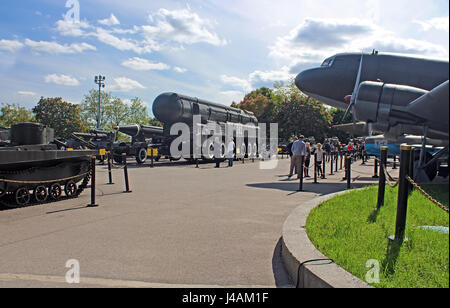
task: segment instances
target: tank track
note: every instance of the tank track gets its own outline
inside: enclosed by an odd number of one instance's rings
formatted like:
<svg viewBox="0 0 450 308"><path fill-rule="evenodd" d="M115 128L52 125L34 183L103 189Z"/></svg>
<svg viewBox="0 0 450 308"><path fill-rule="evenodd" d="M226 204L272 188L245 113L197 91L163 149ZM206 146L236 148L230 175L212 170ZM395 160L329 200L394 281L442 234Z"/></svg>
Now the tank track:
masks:
<svg viewBox="0 0 450 308"><path fill-rule="evenodd" d="M61 196L57 198L53 199L49 196L47 196L45 201L36 201L32 194L30 197L30 202L22 205L16 203L14 193L5 193L5 195L0 197L0 208L13 209L22 208L42 204L46 204L60 201L65 200L78 198L83 192L87 187L89 183L92 176L92 171L90 167L88 173L81 179L74 178L73 182L77 184L82 180L81 184L76 187L76 190L73 195L69 196L62 196L62 192L64 191L64 184L60 183L62 187L61 190ZM8 174L21 175L30 174L39 168L34 167L25 170L15 171L8 171L0 172L3 174ZM52 184L59 184L56 180L54 183L43 185L49 189ZM69 182L67 180L66 184Z"/></svg>

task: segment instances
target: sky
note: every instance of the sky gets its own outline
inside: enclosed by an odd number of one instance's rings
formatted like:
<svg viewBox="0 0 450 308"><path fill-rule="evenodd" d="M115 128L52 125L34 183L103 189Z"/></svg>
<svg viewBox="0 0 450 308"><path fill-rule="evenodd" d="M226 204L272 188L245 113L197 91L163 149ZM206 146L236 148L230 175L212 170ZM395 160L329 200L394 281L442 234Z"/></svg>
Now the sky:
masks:
<svg viewBox="0 0 450 308"><path fill-rule="evenodd" d="M303 70L320 65L325 58L341 52L369 52L373 50L417 55L449 60L449 4L447 0L216 0L207 1L149 0L38 0L2 0L0 11L0 103L18 104L28 108L34 107L41 97L61 97L68 102L80 103L89 90L95 88L94 77L100 74L106 77L105 90L127 102L134 97L140 97L151 111L153 100L163 92L175 92L227 105L241 101L246 93L263 86L272 87L275 81L287 83Z"/></svg>

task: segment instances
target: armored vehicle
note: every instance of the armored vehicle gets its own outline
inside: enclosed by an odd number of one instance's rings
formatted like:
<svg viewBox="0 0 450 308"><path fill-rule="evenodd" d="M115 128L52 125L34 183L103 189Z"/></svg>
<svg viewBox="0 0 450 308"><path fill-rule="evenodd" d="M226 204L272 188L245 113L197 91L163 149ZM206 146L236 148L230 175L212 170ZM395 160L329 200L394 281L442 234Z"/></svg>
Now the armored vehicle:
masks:
<svg viewBox="0 0 450 308"><path fill-rule="evenodd" d="M53 130L41 124L33 123L21 123L11 127L10 133L11 139L9 144L5 146L0 146L0 204L10 208L24 207L25 206L59 200L63 197L63 192L65 198L74 198L79 196L90 180L91 170L90 159L97 151L83 150L76 150L72 151L60 150L54 142Z"/></svg>

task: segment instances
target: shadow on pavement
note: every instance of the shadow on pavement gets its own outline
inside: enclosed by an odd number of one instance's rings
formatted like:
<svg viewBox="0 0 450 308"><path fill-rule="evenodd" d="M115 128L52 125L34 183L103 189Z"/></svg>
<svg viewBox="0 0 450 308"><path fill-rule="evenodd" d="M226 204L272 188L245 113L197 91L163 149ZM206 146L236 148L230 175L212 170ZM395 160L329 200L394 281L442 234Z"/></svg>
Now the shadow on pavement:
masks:
<svg viewBox="0 0 450 308"><path fill-rule="evenodd" d="M327 195L331 193L342 191L346 190L346 183L322 183L324 182L316 184L312 183L304 183L303 188L303 192L310 192L322 195ZM263 183L247 184L248 187L262 189L268 189L279 190L289 192L297 192L299 187L298 181L292 181L288 182L283 182ZM373 184L352 183L352 189L360 188Z"/></svg>
<svg viewBox="0 0 450 308"><path fill-rule="evenodd" d="M286 270L283 262L281 256L282 242L282 238L280 238L276 246L273 254L272 263L272 268L275 280L276 287L279 288L294 288L295 286L293 282L291 280Z"/></svg>

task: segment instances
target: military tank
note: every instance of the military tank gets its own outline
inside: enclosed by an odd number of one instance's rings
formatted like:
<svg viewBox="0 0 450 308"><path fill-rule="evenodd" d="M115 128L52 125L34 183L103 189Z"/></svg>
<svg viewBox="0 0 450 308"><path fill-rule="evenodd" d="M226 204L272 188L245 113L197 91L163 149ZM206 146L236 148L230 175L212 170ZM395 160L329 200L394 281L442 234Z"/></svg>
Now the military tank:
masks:
<svg viewBox="0 0 450 308"><path fill-rule="evenodd" d="M91 175L91 156L96 154L96 151L86 150L77 150L71 151L59 150L54 140L54 130L38 123L21 123L10 127L10 143L5 146L0 145L0 205L10 208L15 208L55 201L65 198L77 198L87 186Z"/></svg>

